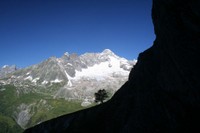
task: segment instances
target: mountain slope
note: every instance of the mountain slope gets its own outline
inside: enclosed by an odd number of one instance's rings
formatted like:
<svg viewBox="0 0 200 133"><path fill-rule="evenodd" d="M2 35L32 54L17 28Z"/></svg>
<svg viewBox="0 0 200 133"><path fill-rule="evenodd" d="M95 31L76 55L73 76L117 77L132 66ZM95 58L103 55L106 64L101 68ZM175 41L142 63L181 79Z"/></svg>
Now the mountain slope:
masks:
<svg viewBox="0 0 200 133"><path fill-rule="evenodd" d="M88 98L92 100L91 95L99 89L106 88L113 94L127 79L129 73L132 67L137 61L129 61L116 55L110 50L106 49L101 53L87 53L83 55L79 56L75 54L71 54L66 53L60 58L52 57L41 63L36 65L31 66L27 68L17 71L8 77L4 79L0 80L0 84L14 84L17 88L19 93L26 93L33 92L46 93L53 95L55 99L56 97L70 99L84 99ZM101 86L98 85L101 84ZM40 89L37 88L40 87Z"/></svg>
<svg viewBox="0 0 200 133"><path fill-rule="evenodd" d="M18 68L14 65L11 66L5 65L1 68L0 69L0 79L6 77L6 75L7 75L16 71L17 69Z"/></svg>
<svg viewBox="0 0 200 133"><path fill-rule="evenodd" d="M111 100L99 106L92 107L92 108L59 117L40 124L25 131L31 133L53 132L84 133L149 133L184 133L199 132L200 106L200 66L198 62L200 55L199 49L200 43L199 35L200 31L200 2L195 0L153 0L152 16L156 35L156 39L153 46L139 55L138 62L132 70L129 76L129 80L115 93Z"/></svg>
<svg viewBox="0 0 200 133"><path fill-rule="evenodd" d="M101 89L105 89L111 97L123 83L127 81L129 72L133 66L136 62L135 60L129 61L116 55L111 51L112 50L107 49L100 53L86 53L82 55L72 54L66 53L60 58L52 57L38 64L22 69L14 71L9 72L7 75L0 79L0 93L2 97L0 100L0 107L1 105L0 113L5 114L8 118L13 119L24 129L46 120L68 113L70 113L93 105L94 99L94 93Z"/></svg>

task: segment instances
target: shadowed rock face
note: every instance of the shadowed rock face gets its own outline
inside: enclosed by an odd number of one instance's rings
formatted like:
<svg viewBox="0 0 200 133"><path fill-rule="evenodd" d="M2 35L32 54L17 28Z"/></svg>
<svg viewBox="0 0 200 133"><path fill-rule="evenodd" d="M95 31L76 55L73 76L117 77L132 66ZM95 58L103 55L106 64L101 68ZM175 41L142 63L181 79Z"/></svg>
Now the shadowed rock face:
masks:
<svg viewBox="0 0 200 133"><path fill-rule="evenodd" d="M199 63L200 55L199 49L200 45L200 1L194 0L153 0L152 16L155 29L156 39L153 46L139 55L138 62L130 74L129 79L115 95L111 100L104 104L95 107L56 118L38 125L25 131L26 132L55 132L84 133L86 132L97 133L158 133L199 132L200 128L199 124L200 116L200 67Z"/></svg>

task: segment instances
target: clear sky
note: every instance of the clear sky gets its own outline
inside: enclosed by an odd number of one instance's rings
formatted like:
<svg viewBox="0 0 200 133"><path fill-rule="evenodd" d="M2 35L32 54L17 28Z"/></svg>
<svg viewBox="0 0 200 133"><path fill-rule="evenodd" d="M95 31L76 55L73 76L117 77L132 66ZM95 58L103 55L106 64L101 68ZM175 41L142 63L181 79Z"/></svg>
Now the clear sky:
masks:
<svg viewBox="0 0 200 133"><path fill-rule="evenodd" d="M0 0L0 66L16 64L19 67L24 67L39 63L44 60L52 56L61 57L65 52L82 54L86 52L100 52L108 48L118 55L130 59L137 59L139 53L150 47L153 43L155 37L151 17L151 12L152 0Z"/></svg>

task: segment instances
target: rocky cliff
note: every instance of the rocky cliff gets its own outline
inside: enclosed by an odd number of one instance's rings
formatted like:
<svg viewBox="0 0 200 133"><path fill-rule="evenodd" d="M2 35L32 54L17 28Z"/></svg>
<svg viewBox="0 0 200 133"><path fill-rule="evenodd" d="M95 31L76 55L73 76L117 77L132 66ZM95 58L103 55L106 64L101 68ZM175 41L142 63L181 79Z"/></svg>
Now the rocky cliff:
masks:
<svg viewBox="0 0 200 133"><path fill-rule="evenodd" d="M200 106L200 67L199 62L200 54L199 50L200 46L200 1L196 0L153 0L152 16L155 29L156 39L152 47L140 54L136 65L130 74L129 79L113 97L112 99L104 104L95 107L56 118L38 125L25 131L26 132L56 132L83 133L87 132L106 133L158 133L199 132Z"/></svg>
<svg viewBox="0 0 200 133"><path fill-rule="evenodd" d="M5 77L7 75L11 73L16 71L18 69L15 65L7 66L9 65L5 65L1 68L0 69L0 79Z"/></svg>

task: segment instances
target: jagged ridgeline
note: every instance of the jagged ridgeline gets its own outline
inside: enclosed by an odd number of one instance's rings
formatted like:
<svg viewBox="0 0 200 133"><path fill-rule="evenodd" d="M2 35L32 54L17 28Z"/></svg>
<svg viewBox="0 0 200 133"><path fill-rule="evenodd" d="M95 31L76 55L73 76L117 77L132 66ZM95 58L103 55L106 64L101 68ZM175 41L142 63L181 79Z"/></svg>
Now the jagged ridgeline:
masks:
<svg viewBox="0 0 200 133"><path fill-rule="evenodd" d="M199 62L200 52L200 0L153 0L152 16L156 38L152 47L139 54L138 61L132 70L129 76L129 80L116 92L112 99L105 103L91 108L66 115L47 121L26 130L25 133L44 133L48 132L71 133L196 133L200 132L199 122L200 118L200 66Z"/></svg>
<svg viewBox="0 0 200 133"><path fill-rule="evenodd" d="M105 89L108 93L110 97L126 82L130 71L137 61L135 60L130 61L115 55L111 50L107 49L100 53L86 53L81 55L65 53L61 58L52 57L38 64L22 69L17 69L16 66L3 66L0 70L0 93L1 97L0 102L0 123L4 126L0 126L0 132L8 132L22 131L27 128L52 118L92 106L94 101L94 93L101 89Z"/></svg>

